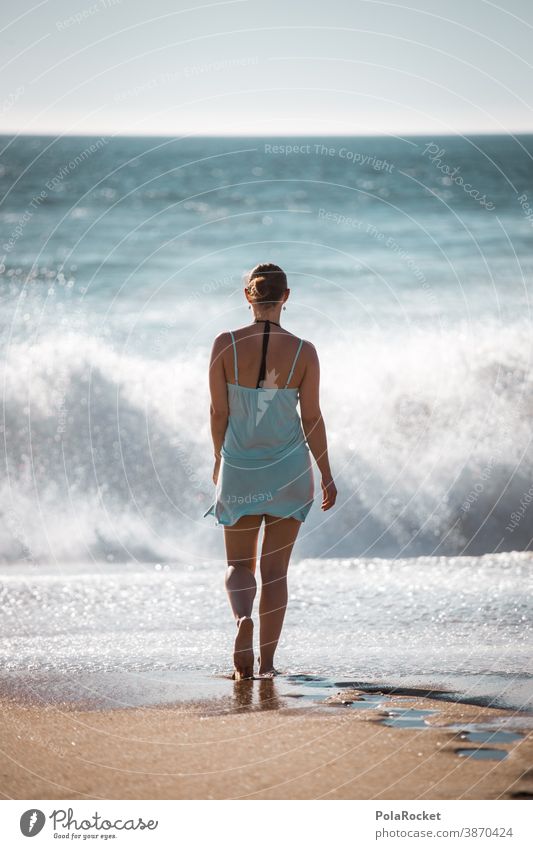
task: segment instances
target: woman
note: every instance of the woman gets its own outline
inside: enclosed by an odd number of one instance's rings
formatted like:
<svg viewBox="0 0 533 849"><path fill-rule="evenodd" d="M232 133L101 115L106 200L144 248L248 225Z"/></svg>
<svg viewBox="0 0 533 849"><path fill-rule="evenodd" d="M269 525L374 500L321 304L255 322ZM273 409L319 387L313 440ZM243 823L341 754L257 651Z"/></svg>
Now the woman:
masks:
<svg viewBox="0 0 533 849"><path fill-rule="evenodd" d="M255 319L250 325L219 335L215 340L210 361L211 427L215 459L213 480L217 488L216 501L204 515L215 515L218 525L223 525L228 566L225 583L237 627L234 651L234 679L253 678L254 665L252 608L256 592L255 570L259 531L264 519L264 532L260 561L261 580L259 676L270 677L278 674L274 666L274 658L287 606L287 572L292 548L313 501L313 477L309 454L311 449L321 475L322 509L327 511L334 505L337 493L330 469L325 428L319 404L319 360L313 345L296 337L280 326L280 313L290 294L285 273L276 264L257 265L249 274L244 292ZM301 420L296 409L299 400Z"/></svg>

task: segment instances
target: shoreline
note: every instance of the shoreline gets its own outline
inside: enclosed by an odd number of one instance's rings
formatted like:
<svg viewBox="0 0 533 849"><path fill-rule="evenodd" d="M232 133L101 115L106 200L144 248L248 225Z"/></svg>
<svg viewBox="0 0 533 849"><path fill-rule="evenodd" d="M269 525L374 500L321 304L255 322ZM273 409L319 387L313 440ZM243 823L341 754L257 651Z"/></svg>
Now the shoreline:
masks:
<svg viewBox="0 0 533 849"><path fill-rule="evenodd" d="M116 799L466 799L533 798L533 747L532 714L430 698L423 694L381 696L360 690L343 690L304 708L297 697L289 707L278 698L270 680L233 683L233 700L219 698L155 706L87 710L71 705L30 704L7 698L0 700L3 798ZM496 760L477 757L490 749L499 752Z"/></svg>
<svg viewBox="0 0 533 849"><path fill-rule="evenodd" d="M531 603L521 589L530 581L533 552L503 556L444 558L439 557L390 560L348 558L304 559L292 563L291 594L278 660L288 680L309 674L330 680L332 686L343 680L361 687L434 688L451 692L449 698L514 709L533 709L531 674ZM4 596L1 619L3 669L0 675L0 693L33 694L44 700L64 701L95 698L101 707L167 703L184 698L221 696L228 683L222 676L230 672L234 631L218 564L207 560L200 568L183 564L87 564L4 568L1 573ZM328 646L342 640L342 655L335 659ZM332 577L342 586L342 593L332 593ZM199 624L210 623L207 633Z"/></svg>
<svg viewBox="0 0 533 849"><path fill-rule="evenodd" d="M245 699L234 698L240 692L230 674L193 671L168 672L155 678L160 688L154 686L154 676L145 672L126 671L116 668L99 673L76 675L75 685L70 684L72 676L34 673L31 678L11 673L0 675L0 704L3 700L27 706L55 706L63 710L97 711L136 708L191 707L218 703L222 709L242 709L248 707ZM533 709L528 705L498 704L493 696L482 696L439 686L429 687L422 684L399 684L338 677L334 678L308 673L282 673L274 678L272 686L280 707L288 707L294 699L302 697L313 700L318 709L321 702L332 704L338 692L355 691L369 697L429 699L444 709L446 705L454 704L499 711L523 718L523 727L533 730ZM252 680L260 693L263 680L256 674Z"/></svg>

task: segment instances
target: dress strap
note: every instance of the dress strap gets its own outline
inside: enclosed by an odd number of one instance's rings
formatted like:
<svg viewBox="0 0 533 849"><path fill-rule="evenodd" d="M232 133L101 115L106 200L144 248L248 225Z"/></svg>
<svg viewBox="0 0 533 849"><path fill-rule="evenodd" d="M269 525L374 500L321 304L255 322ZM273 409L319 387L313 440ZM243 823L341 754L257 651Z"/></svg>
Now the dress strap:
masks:
<svg viewBox="0 0 533 849"><path fill-rule="evenodd" d="M302 347L303 343L303 339L300 339L299 345L294 358L290 372L285 385L286 389L292 378L296 363Z"/></svg>
<svg viewBox="0 0 533 849"><path fill-rule="evenodd" d="M236 345L234 335L232 331L229 331L231 336L234 354L234 372L235 382L238 386L239 381L238 380L238 373L237 354Z"/></svg>

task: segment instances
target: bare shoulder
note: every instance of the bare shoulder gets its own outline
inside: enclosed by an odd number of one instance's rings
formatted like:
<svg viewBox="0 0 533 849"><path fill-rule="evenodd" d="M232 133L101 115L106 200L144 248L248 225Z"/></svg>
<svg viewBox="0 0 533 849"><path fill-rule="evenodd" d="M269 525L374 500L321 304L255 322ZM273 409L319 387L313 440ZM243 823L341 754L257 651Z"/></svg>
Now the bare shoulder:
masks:
<svg viewBox="0 0 533 849"><path fill-rule="evenodd" d="M231 344L231 337L230 332L226 331L218 334L213 341L211 356L212 363L216 361L223 356L225 352Z"/></svg>
<svg viewBox="0 0 533 849"><path fill-rule="evenodd" d="M301 356L306 364L309 365L318 364L318 354L314 344L307 340L302 340Z"/></svg>
<svg viewBox="0 0 533 849"><path fill-rule="evenodd" d="M231 343L231 335L229 331L223 331L216 336L213 343L213 348L219 350L224 349L227 345Z"/></svg>

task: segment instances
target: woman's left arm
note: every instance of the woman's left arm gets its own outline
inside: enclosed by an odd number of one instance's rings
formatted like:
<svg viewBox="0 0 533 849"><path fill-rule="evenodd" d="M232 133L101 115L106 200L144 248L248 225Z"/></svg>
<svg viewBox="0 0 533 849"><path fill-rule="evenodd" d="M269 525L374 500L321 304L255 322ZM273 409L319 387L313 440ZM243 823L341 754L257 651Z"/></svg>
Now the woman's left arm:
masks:
<svg viewBox="0 0 533 849"><path fill-rule="evenodd" d="M213 481L216 485L220 468L221 450L227 426L229 413L226 379L223 361L223 353L231 343L229 333L222 333L214 340L209 367L210 405L210 421L215 459L213 474Z"/></svg>

